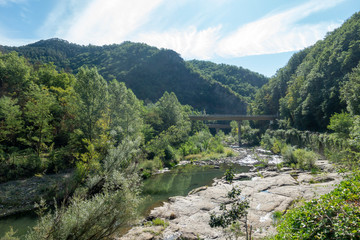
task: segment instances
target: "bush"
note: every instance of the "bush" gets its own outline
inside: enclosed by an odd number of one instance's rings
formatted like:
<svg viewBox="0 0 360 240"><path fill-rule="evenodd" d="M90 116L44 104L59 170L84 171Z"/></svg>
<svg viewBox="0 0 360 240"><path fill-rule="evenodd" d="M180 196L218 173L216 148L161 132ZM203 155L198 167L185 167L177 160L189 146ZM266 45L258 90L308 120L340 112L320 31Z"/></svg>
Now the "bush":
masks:
<svg viewBox="0 0 360 240"><path fill-rule="evenodd" d="M249 126L251 125L244 125L242 126L241 127L241 138L242 142L247 144L250 145L256 145L260 143L260 130L258 129L254 129Z"/></svg>
<svg viewBox="0 0 360 240"><path fill-rule="evenodd" d="M304 149L295 149L293 153L294 158L297 165L297 168L305 170L310 170L315 167L315 161L316 161L318 157L317 154L311 151L308 151Z"/></svg>
<svg viewBox="0 0 360 240"><path fill-rule="evenodd" d="M234 172L231 166L230 168L226 169L226 172L224 173L225 179L227 182L232 183L234 176Z"/></svg>
<svg viewBox="0 0 360 240"><path fill-rule="evenodd" d="M280 224L277 228L278 234L272 239L312 239L321 239L325 240L336 239L360 239L360 172L358 171L348 177L337 186L333 191L328 194L321 196L320 199L314 199L306 203L302 206L289 210L284 216Z"/></svg>
<svg viewBox="0 0 360 240"><path fill-rule="evenodd" d="M152 225L155 226L163 226L165 228L170 224L162 219L158 218L152 220Z"/></svg>
<svg viewBox="0 0 360 240"><path fill-rule="evenodd" d="M344 112L340 113L336 113L330 118L330 122L327 128L334 131L340 138L348 138L350 133L350 130L353 125L353 118L349 113L345 113Z"/></svg>
<svg viewBox="0 0 360 240"><path fill-rule="evenodd" d="M125 139L115 148L110 149L107 155L99 167L96 172L89 172L83 187L79 187L75 192L73 197L69 200L60 208L55 208L53 215L51 212L44 214L45 210L44 201L40 205L40 213L41 217L36 225L25 238L27 240L50 239L49 240L75 239L79 240L98 239L107 239L122 228L130 226L136 216L139 199L140 187L138 174L134 173L135 167L133 161L138 151L140 139L133 141Z"/></svg>
<svg viewBox="0 0 360 240"><path fill-rule="evenodd" d="M295 147L288 145L284 145L281 150L281 155L283 156L284 162L284 163L288 165L295 164L297 163L293 154L295 149Z"/></svg>
<svg viewBox="0 0 360 240"><path fill-rule="evenodd" d="M130 220L133 220L136 201L130 196L132 195L129 191L119 190L117 192L98 194L90 199L74 198L71 203L67 208L56 209L54 214L48 214L42 217L38 223L26 237L25 240L52 239L50 240L73 239L81 240L84 239L103 239L109 237L121 228L121 227L130 226Z"/></svg>
<svg viewBox="0 0 360 240"><path fill-rule="evenodd" d="M248 240L248 229L247 214L248 214L247 210L249 207L249 201L245 199L240 197L241 191L242 190L238 189L232 188L232 190L228 192L227 197L229 201L227 202L231 202L230 209L228 209L225 203L221 204L220 209L223 212L219 215L215 215L213 212L210 216L209 226L213 228L216 227L221 227L224 229L233 224L239 223L240 220L244 225L246 232L247 238Z"/></svg>

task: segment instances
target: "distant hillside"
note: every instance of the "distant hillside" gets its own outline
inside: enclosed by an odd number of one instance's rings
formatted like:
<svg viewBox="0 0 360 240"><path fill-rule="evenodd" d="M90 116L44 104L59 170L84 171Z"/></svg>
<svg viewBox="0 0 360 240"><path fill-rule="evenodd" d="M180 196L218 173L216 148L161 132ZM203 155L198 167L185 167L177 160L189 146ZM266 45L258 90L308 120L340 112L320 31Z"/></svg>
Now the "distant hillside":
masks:
<svg viewBox="0 0 360 240"><path fill-rule="evenodd" d="M270 114L279 112L281 116L289 120L290 124L295 127L300 129L317 130L325 130L330 118L332 114L346 110L345 102L340 99L340 90L344 83L348 81L348 76L360 62L360 13L356 13L339 28L330 33L328 33L324 40L319 41L314 45L293 55L286 66L278 70L275 76L265 85L260 89L251 108L254 113L261 114Z"/></svg>
<svg viewBox="0 0 360 240"><path fill-rule="evenodd" d="M96 66L103 77L108 80L116 79L125 82L127 86L133 90L137 97L143 100L155 102L162 96L165 91L174 92L182 104L188 104L199 110L204 110L208 113L245 113L249 97L253 96L254 89L262 85L267 80L263 76L244 70L244 74L237 73L225 78L228 70L221 70L222 67L231 68L227 66L216 66L216 73L212 74L210 68L206 69L194 61L187 63L175 52L171 50L159 49L144 44L128 42L117 44L101 46L84 46L73 44L61 39L50 39L19 47L10 47L0 46L0 50L4 52L15 51L29 59L33 63L53 62L57 67L66 71L76 73L77 69L83 65ZM244 89L234 88L236 81L240 82L244 81ZM240 73L243 69L237 69Z"/></svg>
<svg viewBox="0 0 360 240"><path fill-rule="evenodd" d="M223 64L216 64L212 62L208 61L203 61L193 60L187 62L204 75L209 77L231 88L235 92L244 97L248 98L249 100L254 98L257 91L260 88L266 83L268 82L268 78L260 74L241 67Z"/></svg>

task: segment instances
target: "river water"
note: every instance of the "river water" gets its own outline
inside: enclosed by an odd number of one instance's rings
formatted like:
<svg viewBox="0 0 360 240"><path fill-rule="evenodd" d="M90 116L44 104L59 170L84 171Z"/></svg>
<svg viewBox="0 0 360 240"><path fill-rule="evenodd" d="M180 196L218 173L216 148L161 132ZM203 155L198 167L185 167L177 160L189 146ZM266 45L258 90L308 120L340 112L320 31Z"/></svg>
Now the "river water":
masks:
<svg viewBox="0 0 360 240"><path fill-rule="evenodd" d="M211 166L202 166L187 164L189 165L179 166L168 172L155 175L144 181L143 188L143 202L140 206L139 211L140 215L145 216L155 207L160 205L170 197L175 196L184 196L194 189L202 186L211 185L214 178L222 177L229 165L221 163L219 167ZM9 230L10 226L17 231L16 236L22 238L27 232L29 227L33 227L36 223L37 218L35 213L31 212L31 213L8 217L0 220L0 238L4 236L5 232ZM245 172L249 171L249 167L233 164L232 167L236 173Z"/></svg>

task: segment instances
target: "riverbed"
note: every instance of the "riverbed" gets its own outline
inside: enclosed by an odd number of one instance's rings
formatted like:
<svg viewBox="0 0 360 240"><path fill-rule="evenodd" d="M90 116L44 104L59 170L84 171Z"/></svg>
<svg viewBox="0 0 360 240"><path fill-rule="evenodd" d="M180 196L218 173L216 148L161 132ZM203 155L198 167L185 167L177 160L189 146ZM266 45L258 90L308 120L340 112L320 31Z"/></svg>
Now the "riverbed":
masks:
<svg viewBox="0 0 360 240"><path fill-rule="evenodd" d="M226 163L219 163L215 165L204 165L188 164L176 167L170 171L152 176L144 181L143 188L143 202L140 206L139 211L140 215L144 217L149 214L152 209L162 205L164 201L167 201L169 197L178 196L185 196L193 189L203 186L211 185L214 179L222 177L226 170L230 165ZM10 229L11 225L16 232L17 230L16 236L21 238L25 235L29 228L35 226L37 219L35 212L29 212L27 213L19 214L0 219L0 238ZM250 167L234 163L231 163L231 166L236 173L247 172Z"/></svg>

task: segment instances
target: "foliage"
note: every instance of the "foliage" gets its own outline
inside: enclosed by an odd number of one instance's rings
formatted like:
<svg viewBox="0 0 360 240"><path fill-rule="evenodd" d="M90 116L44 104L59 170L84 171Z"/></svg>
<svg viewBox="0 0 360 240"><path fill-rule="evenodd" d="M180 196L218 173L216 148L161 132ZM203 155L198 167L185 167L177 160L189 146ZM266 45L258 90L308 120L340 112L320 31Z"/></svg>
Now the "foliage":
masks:
<svg viewBox="0 0 360 240"><path fill-rule="evenodd" d="M327 35L324 40L319 41L314 45L299 52L293 55L286 66L278 70L275 76L256 93L255 100L250 107L251 111L255 114L274 114L279 113L284 118L288 120L291 126L301 130L324 131L329 123L330 118L334 113L338 113L348 108L351 112L356 114L358 101L358 68L355 68L358 64L360 60L360 46L359 41L360 13L356 13L350 18L343 25ZM345 102L339 100L343 99Z"/></svg>
<svg viewBox="0 0 360 240"><path fill-rule="evenodd" d="M232 188L232 190L228 192L227 197L231 203L230 209L228 209L225 203L221 204L220 208L221 214L217 216L213 212L210 216L210 220L209 223L210 227L221 227L225 229L226 228L232 224L236 223L239 221L243 222L245 226L246 231L247 233L247 210L249 207L249 201L244 199L240 198L241 191L240 189Z"/></svg>
<svg viewBox="0 0 360 240"><path fill-rule="evenodd" d="M26 126L27 134L27 142L30 146L34 146L38 155L41 153L43 148L47 149L48 147L46 144L52 143L53 133L53 127L50 122L53 120L53 116L51 112L52 107L56 104L56 100L54 96L50 94L46 88L41 88L37 85L31 84L27 93L26 96L28 100L25 106L25 116L29 124Z"/></svg>
<svg viewBox="0 0 360 240"><path fill-rule="evenodd" d="M311 170L315 168L315 162L318 158L318 156L315 152L308 150L294 147L282 141L275 137L271 137L268 132L264 134L261 142L264 148L272 151L273 153L282 155L284 160L284 164L288 166L297 167L295 168L306 170Z"/></svg>
<svg viewBox="0 0 360 240"><path fill-rule="evenodd" d="M2 96L0 99L0 143L5 142L7 142L14 143L16 139L15 140L16 137L23 129L24 122L22 118L22 113L18 104L18 100L6 96Z"/></svg>
<svg viewBox="0 0 360 240"><path fill-rule="evenodd" d="M135 201L132 198L131 194L124 190L113 192L106 192L95 196L88 200L79 198L73 198L69 206L56 209L55 214L48 214L41 218L36 227L24 238L28 240L49 239L101 239L108 238L122 226L129 226L129 220L133 217L133 213Z"/></svg>
<svg viewBox="0 0 360 240"><path fill-rule="evenodd" d="M225 179L228 183L232 183L234 176L234 172L232 168L231 167L225 170L227 171L224 173Z"/></svg>
<svg viewBox="0 0 360 240"><path fill-rule="evenodd" d="M101 46L83 46L70 43L64 40L56 39L43 40L21 47L2 47L2 51L8 52L15 51L30 60L32 64L53 62L58 70L63 69L68 72L75 73L83 66L96 67L101 75L109 82L115 79L125 83L127 87L131 89L137 97L147 102L155 102L162 96L165 91L175 93L182 104L188 104L201 111L205 109L209 113L246 113L245 100L242 96L248 95L248 92L254 93L258 87L266 81L265 77L247 70L225 65L219 65L217 74L211 77L195 68L193 64L186 62L175 51L164 49L159 49L140 43L125 42L121 44L116 44ZM229 82L222 82L221 77L226 78L224 74L220 72L233 73L233 68L237 68ZM236 88L238 82L245 82L235 91L242 91L241 97L229 88ZM230 87L224 85L229 83Z"/></svg>
<svg viewBox="0 0 360 240"><path fill-rule="evenodd" d="M155 218L157 219L154 219L150 222L152 222L152 225L157 226L163 226L165 229L169 224L169 223L159 218Z"/></svg>
<svg viewBox="0 0 360 240"><path fill-rule="evenodd" d="M348 76L349 80L344 83L340 90L341 95L341 99L345 101L347 104L347 109L351 114L355 115L359 115L360 113L360 62L352 71Z"/></svg>
<svg viewBox="0 0 360 240"><path fill-rule="evenodd" d="M293 152L293 154L294 160L297 165L297 168L305 170L310 170L316 167L315 162L318 158L317 154L315 152L306 150L304 149L295 149Z"/></svg>
<svg viewBox="0 0 360 240"><path fill-rule="evenodd" d="M344 112L340 113L336 113L330 118L330 122L327 128L334 131L340 138L347 138L349 137L350 129L351 128L353 124L353 120L351 115L349 113L345 113Z"/></svg>
<svg viewBox="0 0 360 240"><path fill-rule="evenodd" d="M17 233L13 230L12 226L9 231L4 234L6 235L1 238L0 239L1 240L19 240L19 238L13 236Z"/></svg>
<svg viewBox="0 0 360 240"><path fill-rule="evenodd" d="M356 239L360 238L360 212L359 210L360 174L358 171L348 176L333 191L328 194L321 196L320 199L315 199L305 203L304 205L290 210L285 214L280 224L277 228L278 234L272 239Z"/></svg>
<svg viewBox="0 0 360 240"><path fill-rule="evenodd" d="M192 60L188 62L192 66L203 74L225 85L230 87L233 91L244 97L248 99L253 99L257 90L267 82L267 78L257 73L255 73L241 67L232 66L224 64L217 64L207 61Z"/></svg>
<svg viewBox="0 0 360 240"><path fill-rule="evenodd" d="M138 202L139 190L139 179L134 170L133 160L138 152L139 141L134 142L126 139L116 148L110 149L102 165L95 171L88 175L86 180L85 189L79 188L68 204L55 209L54 213L43 214L38 223L25 238L29 240L36 239L107 239L121 228L130 226L131 222L135 219L135 215Z"/></svg>
<svg viewBox="0 0 360 240"><path fill-rule="evenodd" d="M81 129L83 136L91 141L100 135L101 131L99 123L105 112L106 108L106 104L108 100L108 96L107 83L103 78L98 72L96 68L92 68L90 69L86 67L85 68L81 67L77 75L77 80L74 88L78 95L79 103L78 101L79 108L78 117L78 121L81 122Z"/></svg>
<svg viewBox="0 0 360 240"><path fill-rule="evenodd" d="M111 130L110 135L115 139L116 145L120 142L125 138L129 137L133 139L137 138L141 133L143 126L143 120L141 116L142 106L141 102L138 100L131 90L126 88L125 84L114 80L109 83L109 127Z"/></svg>

